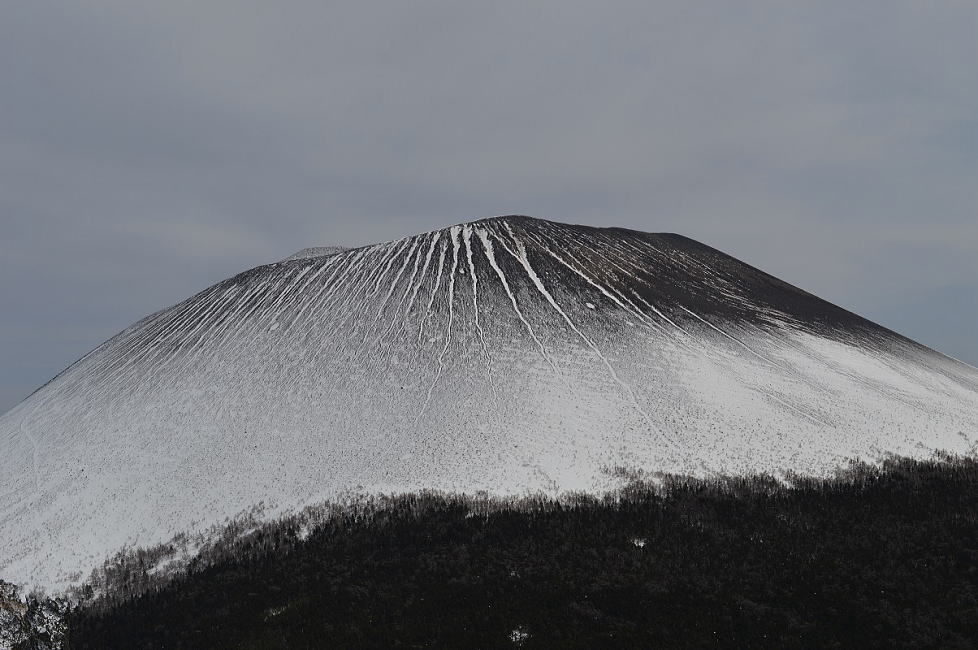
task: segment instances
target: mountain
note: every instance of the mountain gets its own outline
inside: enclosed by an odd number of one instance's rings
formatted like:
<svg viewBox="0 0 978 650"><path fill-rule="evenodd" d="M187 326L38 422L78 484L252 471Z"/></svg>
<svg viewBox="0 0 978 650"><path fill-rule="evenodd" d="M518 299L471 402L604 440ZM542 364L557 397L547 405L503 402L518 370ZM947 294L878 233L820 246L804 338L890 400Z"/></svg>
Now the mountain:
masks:
<svg viewBox="0 0 978 650"><path fill-rule="evenodd" d="M682 235L561 224L517 215L482 220L367 247L307 249L289 259L243 272L133 325L90 352L0 419L0 578L56 590L77 582L121 546L157 544L180 532L206 528L260 504L266 517L347 493L432 489L503 494L605 489L644 471L697 474L758 472L827 474L851 458L875 460L888 453L922 458L937 450L970 453L978 440L978 370L924 347Z"/></svg>

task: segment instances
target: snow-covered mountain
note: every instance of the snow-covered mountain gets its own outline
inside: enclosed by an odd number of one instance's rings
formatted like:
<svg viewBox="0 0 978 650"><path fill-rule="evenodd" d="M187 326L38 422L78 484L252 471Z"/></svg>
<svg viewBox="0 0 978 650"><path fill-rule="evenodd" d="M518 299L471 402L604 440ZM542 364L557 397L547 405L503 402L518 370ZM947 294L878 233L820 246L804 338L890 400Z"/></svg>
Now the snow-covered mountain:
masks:
<svg viewBox="0 0 978 650"><path fill-rule="evenodd" d="M969 453L978 441L978 370L926 348L682 235L577 226L515 216L477 221L374 246L308 249L284 261L248 270L131 326L81 359L0 419L0 578L56 589L72 583L125 544L151 545L182 531L204 528L263 501L270 515L349 491L389 491L422 488L503 493L602 489L614 485L624 471L827 473L849 458L877 459L885 453L928 457L935 449Z"/></svg>

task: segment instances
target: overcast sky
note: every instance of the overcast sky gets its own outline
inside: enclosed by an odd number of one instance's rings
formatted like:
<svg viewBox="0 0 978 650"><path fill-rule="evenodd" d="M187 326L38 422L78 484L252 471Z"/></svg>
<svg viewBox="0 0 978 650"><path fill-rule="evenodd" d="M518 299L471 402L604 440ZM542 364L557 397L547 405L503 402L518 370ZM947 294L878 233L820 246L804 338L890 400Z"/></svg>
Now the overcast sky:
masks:
<svg viewBox="0 0 978 650"><path fill-rule="evenodd" d="M970 364L978 364L978 8L977 2L604 2L369 3L204 1L135 2L6 0L0 13L0 413L74 360L133 321L239 271L314 245L369 243L495 214L521 213L563 221L684 233Z"/></svg>

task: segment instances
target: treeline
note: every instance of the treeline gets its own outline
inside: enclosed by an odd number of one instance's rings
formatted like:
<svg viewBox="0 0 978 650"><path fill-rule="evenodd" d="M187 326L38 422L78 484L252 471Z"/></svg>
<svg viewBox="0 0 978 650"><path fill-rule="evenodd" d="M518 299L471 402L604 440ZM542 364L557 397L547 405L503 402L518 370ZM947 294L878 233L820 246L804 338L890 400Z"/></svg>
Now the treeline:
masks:
<svg viewBox="0 0 978 650"><path fill-rule="evenodd" d="M427 493L326 505L277 522L260 524L256 516L235 523L164 579L152 578L185 550L164 545L151 552L127 551L101 570L102 580L70 614L69 635L72 648L329 647L975 647L978 634L978 460L944 456L927 462L896 458L878 466L858 465L832 479L789 477L787 482L764 476L704 480L675 477L633 484L605 497L531 498L508 501Z"/></svg>

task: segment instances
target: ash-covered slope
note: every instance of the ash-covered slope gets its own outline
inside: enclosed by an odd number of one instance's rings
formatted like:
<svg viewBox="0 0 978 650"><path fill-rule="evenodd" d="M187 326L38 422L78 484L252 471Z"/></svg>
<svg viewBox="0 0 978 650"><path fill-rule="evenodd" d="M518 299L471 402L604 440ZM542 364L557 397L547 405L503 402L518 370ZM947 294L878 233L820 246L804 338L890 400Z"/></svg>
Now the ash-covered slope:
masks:
<svg viewBox="0 0 978 650"><path fill-rule="evenodd" d="M352 490L377 491L425 488L502 493L599 489L636 470L692 473L762 471L828 472L849 457L875 459L886 452L923 457L935 450L970 451L978 433L978 371L888 331L704 245L677 235L573 226L522 217L501 216L356 250L312 249L292 259L246 271L130 327L79 361L0 419L0 578L58 589L125 544L149 545L221 521L261 502L270 514Z"/></svg>

